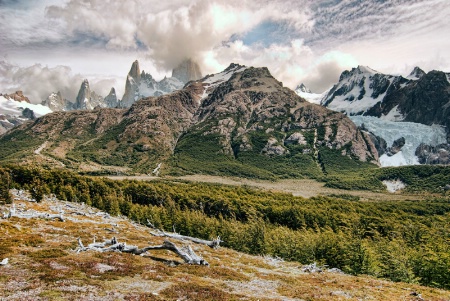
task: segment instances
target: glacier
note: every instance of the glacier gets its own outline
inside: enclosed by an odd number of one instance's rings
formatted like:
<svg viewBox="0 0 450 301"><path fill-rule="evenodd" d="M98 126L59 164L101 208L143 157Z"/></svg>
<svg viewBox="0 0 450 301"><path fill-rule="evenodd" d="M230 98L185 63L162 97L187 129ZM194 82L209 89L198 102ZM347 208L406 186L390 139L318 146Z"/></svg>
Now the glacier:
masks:
<svg viewBox="0 0 450 301"><path fill-rule="evenodd" d="M4 96L0 96L0 114L16 116L20 117L22 116L22 112L26 107L34 112L36 117L40 117L47 114L53 112L49 107L38 104L34 104L28 103L24 101L21 102L10 99L6 99Z"/></svg>
<svg viewBox="0 0 450 301"><path fill-rule="evenodd" d="M415 156L415 151L420 144L423 143L435 146L439 144L446 143L446 133L444 127L437 125L430 126L418 123L408 122L397 122L380 119L376 117L366 116L348 116L356 125L360 126L363 124L366 129L386 140L388 147L392 146L393 142L397 139L403 137L405 138L405 143L400 152L390 157L385 154L380 157L379 162L382 167L392 166L411 165L419 164L417 156Z"/></svg>

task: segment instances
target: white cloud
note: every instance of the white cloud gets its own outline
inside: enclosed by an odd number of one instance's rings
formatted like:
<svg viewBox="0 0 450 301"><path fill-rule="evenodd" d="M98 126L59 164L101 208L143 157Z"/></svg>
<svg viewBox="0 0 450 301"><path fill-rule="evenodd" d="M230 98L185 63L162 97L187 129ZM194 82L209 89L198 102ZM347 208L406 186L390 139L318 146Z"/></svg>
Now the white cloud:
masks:
<svg viewBox="0 0 450 301"><path fill-rule="evenodd" d="M249 65L269 67L273 75L290 88L303 81L315 92L320 92L334 83L343 70L362 64L383 72L401 73L419 64L424 70L437 69L446 69L450 67L450 41L444 33L450 31L450 1L444 0L331 1L295 0L246 0L214 0L175 0L171 1L141 0L115 1L91 0L47 0L26 2L29 10L10 6L0 7L0 24L5 30L0 31L0 54L9 61L18 62L23 66L33 66L37 63L48 65L45 74L51 73L60 74L59 64L71 66L72 72L91 78L116 78L116 91L123 89L125 76L132 61L138 58L141 62L141 68L151 72L157 78L169 73L171 69L186 57L195 58L201 63L204 73L218 72L233 62ZM113 80L108 80L102 89L108 92ZM28 22L12 22L6 15ZM260 36L248 42L258 28ZM271 32L263 33L268 22ZM16 78L19 82L14 84L26 84L23 80ZM56 82L50 75L42 76ZM64 79L61 83L64 89Z"/></svg>
<svg viewBox="0 0 450 301"><path fill-rule="evenodd" d="M74 101L84 77L79 74L73 74L71 68L67 66L58 66L51 68L37 64L25 68L10 64L4 61L0 61L0 85L4 90L0 91L2 93L11 93L20 90L28 97L32 103L41 103L50 93L60 91L63 97L68 99ZM117 85L117 80L108 78L100 80L93 78L89 78L90 82L91 90L95 91L105 97L109 92L112 86Z"/></svg>

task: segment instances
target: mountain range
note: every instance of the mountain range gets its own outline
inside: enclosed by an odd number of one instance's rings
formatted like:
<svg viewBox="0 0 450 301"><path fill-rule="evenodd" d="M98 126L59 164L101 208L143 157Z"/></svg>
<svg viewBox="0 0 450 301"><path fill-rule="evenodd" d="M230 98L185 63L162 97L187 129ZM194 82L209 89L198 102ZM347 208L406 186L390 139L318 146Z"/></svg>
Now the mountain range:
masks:
<svg viewBox="0 0 450 301"><path fill-rule="evenodd" d="M127 76L125 94L119 100L113 87L105 99L91 91L87 79L82 83L75 104L65 100L60 93L54 93L43 103L57 111L9 132L0 138L4 148L0 160L32 158L37 147L45 143L41 154L47 154L46 162L57 162L77 168L109 168L114 165L130 170L148 173L163 163L163 173L190 173L227 174L262 177L285 176L316 176L334 171L346 165L372 163L384 166L425 163L430 164L450 164L449 131L449 117L449 74L439 71L425 72L416 67L408 77L386 75L362 66L343 72L337 84L324 94L313 94L303 83L292 92L275 79L266 68L255 68L232 64L222 72L201 78L200 69L194 61L187 60L173 70L172 77L157 82L151 75L140 71L139 62L134 61ZM21 152L14 152L10 146L19 144ZM413 129L418 133L412 138L406 135ZM431 127L417 130L416 123ZM424 138L433 131L432 140ZM399 131L391 130L399 126L404 128Z"/></svg>
<svg viewBox="0 0 450 301"><path fill-rule="evenodd" d="M377 151L368 134L360 129L344 114L307 102L274 78L267 68L255 68L232 64L221 73L207 76L199 80L188 82L183 89L165 95L148 97L133 103L130 108L96 108L92 110L61 111L46 115L33 122L22 125L10 131L0 138L2 147L1 160L26 162L27 159L35 160L37 148L40 156L44 155L63 164L77 168L114 165L141 172L149 173L162 162L164 173L190 173L229 174L267 178L275 176L315 176L331 172L340 167L376 163L378 159Z"/></svg>
<svg viewBox="0 0 450 301"><path fill-rule="evenodd" d="M298 94L312 102L318 103L332 110L343 112L359 125L365 125L367 130L385 140L393 141L401 138L403 134L397 133L395 138L381 135L381 131L391 136L393 127L403 126L406 133L411 129L411 122L431 126L426 130L414 134L406 143L406 148L410 148L409 154L407 158L400 154L400 164L428 163L433 164L450 164L450 73L439 71L431 71L427 73L417 67L406 77L395 75L389 75L378 72L368 67L359 66L350 70L344 71L341 75L338 82L328 91L322 94L313 94L304 87L299 86L296 90ZM377 128L367 128L368 124L374 125L370 117L375 117L379 119ZM434 133L440 138L433 139L429 144L421 143ZM381 121L385 121L385 130L380 131ZM387 149L379 150L381 156ZM391 159L391 164L399 164L399 160L393 163Z"/></svg>

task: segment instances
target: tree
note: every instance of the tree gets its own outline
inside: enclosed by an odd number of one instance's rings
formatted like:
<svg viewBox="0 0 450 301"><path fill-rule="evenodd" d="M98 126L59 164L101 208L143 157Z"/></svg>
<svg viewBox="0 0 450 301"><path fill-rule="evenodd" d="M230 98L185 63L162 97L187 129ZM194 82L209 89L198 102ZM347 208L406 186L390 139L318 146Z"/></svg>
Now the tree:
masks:
<svg viewBox="0 0 450 301"><path fill-rule="evenodd" d="M40 179L36 178L35 178L31 184L30 192L32 197L33 198L38 202L39 202L43 199L44 195L49 194L50 192L50 190L45 182L42 182Z"/></svg>
<svg viewBox="0 0 450 301"><path fill-rule="evenodd" d="M2 172L0 169L0 203L11 204L13 200L12 196L9 190L10 188L11 182L11 178L8 172L4 170Z"/></svg>

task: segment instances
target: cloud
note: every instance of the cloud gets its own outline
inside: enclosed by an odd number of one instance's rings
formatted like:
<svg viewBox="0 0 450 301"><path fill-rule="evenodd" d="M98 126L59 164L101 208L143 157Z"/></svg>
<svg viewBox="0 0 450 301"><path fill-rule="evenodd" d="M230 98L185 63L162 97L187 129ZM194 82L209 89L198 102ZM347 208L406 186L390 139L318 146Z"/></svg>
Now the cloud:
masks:
<svg viewBox="0 0 450 301"><path fill-rule="evenodd" d="M28 96L32 103L41 103L50 93L60 91L64 98L74 101L84 77L79 74L73 74L71 68L66 66L59 66L51 68L37 64L25 68L14 65L4 61L0 61L0 85L4 90L0 93L11 93L17 90L22 90L24 95ZM106 96L112 86L117 85L116 79L104 79L100 80L94 79L90 79L91 90L95 91L101 95Z"/></svg>
<svg viewBox="0 0 450 301"><path fill-rule="evenodd" d="M136 49L143 46L148 49L149 55L160 68L171 69L187 58L201 58L205 52L220 46L222 42L228 42L232 36L240 36L250 31L262 22L270 20L287 24L296 28L308 23L307 9L292 11L287 7L269 2L263 5L255 1L224 0L214 1L203 0L193 1L172 1L165 5L155 5L156 1L131 0L124 2L115 1L111 2L95 0L72 0L62 5L52 5L47 8L46 13L50 19L62 22L67 32L72 35L84 34L105 42L105 47L112 49Z"/></svg>
<svg viewBox="0 0 450 301"><path fill-rule="evenodd" d="M167 1L145 0L112 1L90 0L57 0L23 1L6 1L4 6L0 6L0 26L4 29L0 33L0 54L8 60L8 56L26 61L28 66L38 62L49 64L47 73L59 73L58 65L68 65L79 74L98 74L93 79L110 78L112 74L121 77L120 84L114 84L117 90L124 86L125 75L134 59L139 58L142 67L142 52L146 53L146 71L168 74L182 60L190 57L199 61L204 73L214 73L222 70L232 62L257 66L268 66L274 76L292 88L302 81L315 92L321 92L333 84L343 70L362 64L387 73L398 73L417 65L425 69L444 69L449 67L450 59L448 52L450 41L444 33L450 30L450 2L446 0L396 0L374 1L347 0L343 1L316 0L213 0L177 0ZM98 88L108 91L114 79L103 81L104 86ZM40 55L27 56L30 48ZM27 22L11 22L11 15L14 20L27 20ZM30 63L31 58L37 61Z"/></svg>

